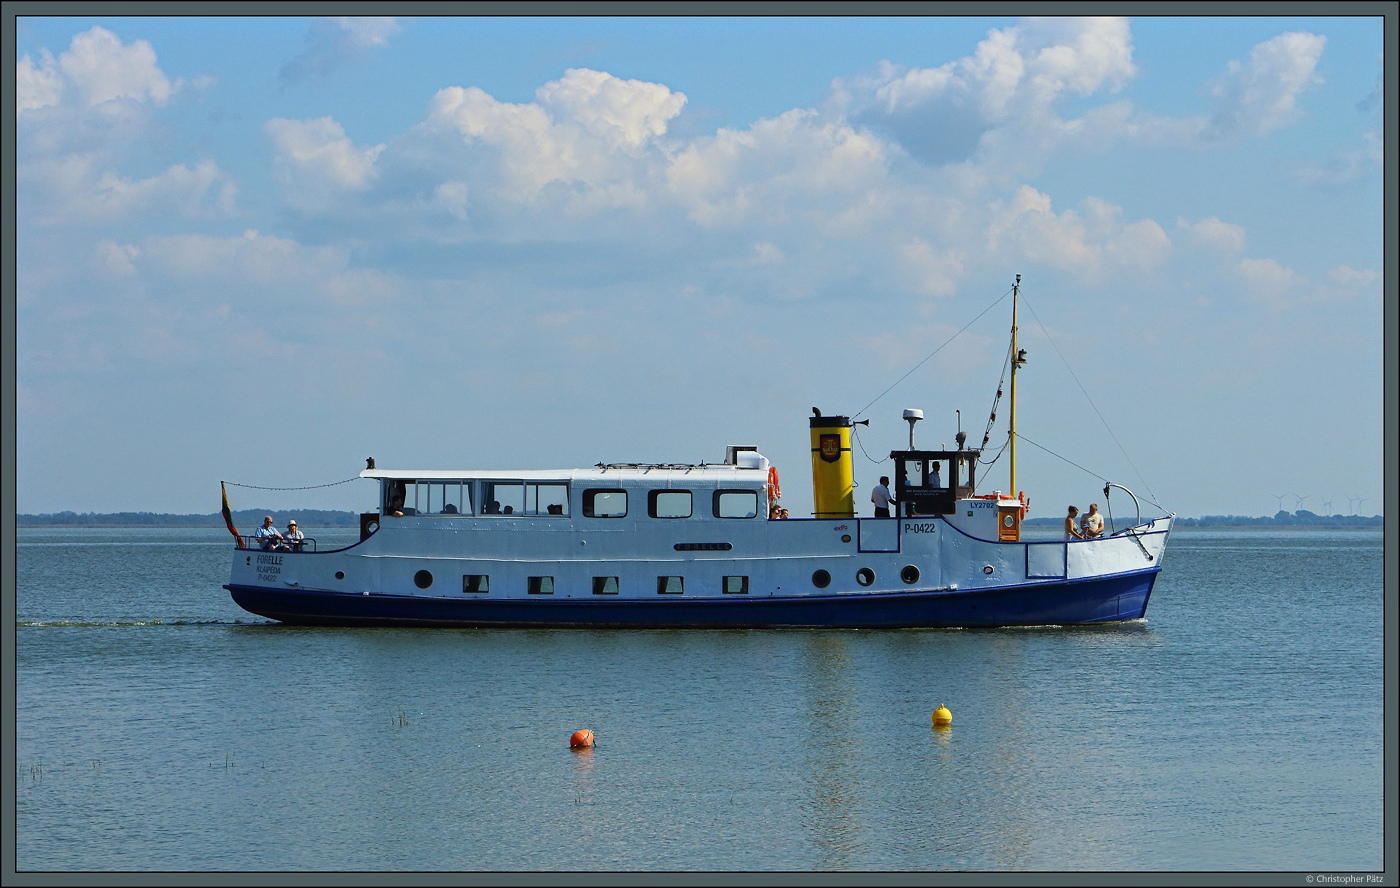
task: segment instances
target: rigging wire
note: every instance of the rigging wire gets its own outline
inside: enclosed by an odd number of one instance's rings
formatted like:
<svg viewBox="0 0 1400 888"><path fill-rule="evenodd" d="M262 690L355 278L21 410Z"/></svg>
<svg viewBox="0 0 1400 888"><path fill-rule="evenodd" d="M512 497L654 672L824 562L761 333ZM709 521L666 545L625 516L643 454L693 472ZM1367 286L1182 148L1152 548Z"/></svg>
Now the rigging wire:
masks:
<svg viewBox="0 0 1400 888"><path fill-rule="evenodd" d="M1022 300L1030 310L1038 325L1068 370L1088 402L1135 473L1150 497L1155 501L1155 496L1152 492L1148 483L1131 459L1126 450L1118 439L1109 425L1066 359L1056 345L1031 305L1022 293ZM1154 505L1160 505L1154 502Z"/></svg>
<svg viewBox="0 0 1400 888"><path fill-rule="evenodd" d="M889 461L889 457L879 460L871 458L861 442L855 425L851 425L851 433L852 437L860 447L861 451L871 463L878 465L884 462Z"/></svg>
<svg viewBox="0 0 1400 888"><path fill-rule="evenodd" d="M944 348L969 328L984 315L1011 294L1012 290L1007 290L1003 295L989 305L960 330L956 332L931 353L927 356L851 417L851 419L857 418L896 387Z"/></svg>
<svg viewBox="0 0 1400 888"><path fill-rule="evenodd" d="M370 479L363 479L358 476L351 478L326 484L301 487L265 487L250 485L229 481L221 481L222 484L249 489L273 491L295 491L317 489L335 486L359 480L372 480Z"/></svg>
<svg viewBox="0 0 1400 888"><path fill-rule="evenodd" d="M1084 467L1022 435L1018 434L1018 439L1037 447L1048 454L1057 458L1106 483L1111 481L1097 472ZM1149 491L1149 495L1142 499L1167 512L1165 507L1156 501Z"/></svg>
<svg viewBox="0 0 1400 888"><path fill-rule="evenodd" d="M990 438L990 433L996 418L996 411L1000 400L1003 395L1005 379L1012 357L1009 343L1008 348L1004 362L1001 375L989 414L989 418L985 429L981 447L985 448ZM991 463L983 463L989 465Z"/></svg>

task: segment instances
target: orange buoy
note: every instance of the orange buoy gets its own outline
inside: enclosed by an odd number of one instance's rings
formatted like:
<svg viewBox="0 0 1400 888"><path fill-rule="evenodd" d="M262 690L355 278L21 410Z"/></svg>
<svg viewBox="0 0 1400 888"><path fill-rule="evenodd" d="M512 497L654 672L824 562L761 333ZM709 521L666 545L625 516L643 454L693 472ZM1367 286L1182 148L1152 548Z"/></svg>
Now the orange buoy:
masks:
<svg viewBox="0 0 1400 888"><path fill-rule="evenodd" d="M594 736L592 731L587 729L581 729L576 731L571 735L569 743L571 748L577 748L592 747L594 744Z"/></svg>

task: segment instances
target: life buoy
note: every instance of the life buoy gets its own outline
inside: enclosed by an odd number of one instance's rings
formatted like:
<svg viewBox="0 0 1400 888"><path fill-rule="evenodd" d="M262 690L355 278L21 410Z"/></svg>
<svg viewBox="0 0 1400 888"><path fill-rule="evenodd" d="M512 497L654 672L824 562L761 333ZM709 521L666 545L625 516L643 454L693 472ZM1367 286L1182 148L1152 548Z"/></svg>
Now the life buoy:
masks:
<svg viewBox="0 0 1400 888"><path fill-rule="evenodd" d="M768 497L771 502L779 499L781 495L778 474L775 467L770 466L768 474Z"/></svg>

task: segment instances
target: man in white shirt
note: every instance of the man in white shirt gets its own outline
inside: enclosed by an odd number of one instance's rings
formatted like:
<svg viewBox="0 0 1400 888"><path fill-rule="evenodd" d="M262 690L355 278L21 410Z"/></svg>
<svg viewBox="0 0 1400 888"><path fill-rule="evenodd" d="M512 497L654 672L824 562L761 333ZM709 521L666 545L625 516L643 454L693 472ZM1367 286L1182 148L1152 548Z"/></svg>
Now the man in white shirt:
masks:
<svg viewBox="0 0 1400 888"><path fill-rule="evenodd" d="M881 476L879 483L872 489L871 500L875 507L874 512L875 517L891 517L890 506L895 503L890 494L888 489L889 477Z"/></svg>
<svg viewBox="0 0 1400 888"><path fill-rule="evenodd" d="M1102 534L1104 524L1102 515L1098 513L1097 507L1097 503L1091 503L1090 509L1081 522L1082 534L1085 539L1090 539L1098 537Z"/></svg>

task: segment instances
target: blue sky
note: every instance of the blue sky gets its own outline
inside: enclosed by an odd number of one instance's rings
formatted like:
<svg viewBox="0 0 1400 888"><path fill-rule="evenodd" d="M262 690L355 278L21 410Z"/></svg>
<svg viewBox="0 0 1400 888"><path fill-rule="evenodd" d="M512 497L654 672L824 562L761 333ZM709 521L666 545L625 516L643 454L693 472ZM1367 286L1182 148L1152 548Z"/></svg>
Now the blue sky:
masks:
<svg viewBox="0 0 1400 888"><path fill-rule="evenodd" d="M264 487L308 487L353 477L371 455L383 467L500 469L721 460L726 444L756 444L779 468L792 514L811 511L806 419L812 407L865 418L855 462L860 501L909 436L902 409L924 409L919 444L951 446L958 422L980 442L1006 356L1009 299L939 349L1023 276L1019 337L1031 360L1019 380L1017 478L1039 516L1092 502L1106 477L1181 515L1381 511L1383 404L1382 18L1264 16L1191 18L301 18L21 17L16 21L17 510L214 512L220 479ZM234 508L366 508L374 493L359 482L314 492L230 491ZM1005 456L984 473L984 490L1006 487ZM1004 402L988 449L1007 441Z"/></svg>

